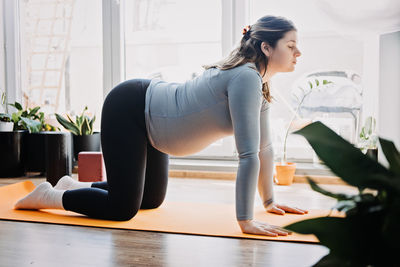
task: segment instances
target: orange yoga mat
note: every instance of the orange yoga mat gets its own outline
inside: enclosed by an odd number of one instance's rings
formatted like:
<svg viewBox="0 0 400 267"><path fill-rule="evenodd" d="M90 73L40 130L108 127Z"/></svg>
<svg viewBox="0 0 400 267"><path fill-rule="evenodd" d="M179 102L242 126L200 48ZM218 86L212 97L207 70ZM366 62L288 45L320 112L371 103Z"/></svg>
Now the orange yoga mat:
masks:
<svg viewBox="0 0 400 267"><path fill-rule="evenodd" d="M35 185L30 181L27 181L0 187L0 219L33 222L40 222L60 224L135 230L155 231L159 232L214 236L245 238L270 240L285 241L306 242L317 243L318 239L313 235L302 235L294 233L285 237L271 237L260 235L243 234L240 229L236 221L234 205L222 204L195 203L177 202L164 202L159 208L148 210L140 210L132 220L122 222L94 219L72 212L62 210L44 209L39 211L25 210L14 210L13 207L15 202L26 195L34 189ZM287 214L283 216L265 212L262 208L255 208L255 219L267 222L271 224L283 226L303 219L328 215L330 211L324 210L312 210L306 215L301 215Z"/></svg>

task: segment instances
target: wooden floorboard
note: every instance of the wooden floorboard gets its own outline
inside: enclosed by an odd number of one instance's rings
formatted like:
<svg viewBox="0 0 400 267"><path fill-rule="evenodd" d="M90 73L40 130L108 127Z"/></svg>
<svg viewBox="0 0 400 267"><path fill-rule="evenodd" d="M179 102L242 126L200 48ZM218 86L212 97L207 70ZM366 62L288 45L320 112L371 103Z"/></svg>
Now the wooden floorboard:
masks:
<svg viewBox="0 0 400 267"><path fill-rule="evenodd" d="M0 220L0 266L179 266L310 266L328 253L328 249L320 245L234 238L212 237L142 231L109 229L99 228L9 221ZM227 203L234 203L234 194L235 182L222 180L170 178L167 192L166 201L195 201ZM294 184L290 186L274 186L275 197L278 202L309 208L328 208L335 204L335 201L312 191L307 184ZM43 177L0 178L0 186L10 184L28 179L38 184L44 181ZM324 185L327 189L336 192L356 193L355 188L341 185ZM257 195L255 205L261 205L261 201Z"/></svg>

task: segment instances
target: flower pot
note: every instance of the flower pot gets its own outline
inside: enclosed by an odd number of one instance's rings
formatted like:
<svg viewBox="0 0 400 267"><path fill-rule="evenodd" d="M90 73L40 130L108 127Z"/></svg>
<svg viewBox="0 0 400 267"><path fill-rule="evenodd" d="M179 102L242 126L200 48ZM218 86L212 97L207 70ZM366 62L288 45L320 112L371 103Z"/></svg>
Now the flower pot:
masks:
<svg viewBox="0 0 400 267"><path fill-rule="evenodd" d="M293 182L293 180L296 168L296 164L292 162L287 162L286 164L276 163L275 164L276 171L276 175L274 178L275 183L279 185L291 185Z"/></svg>
<svg viewBox="0 0 400 267"><path fill-rule="evenodd" d="M25 172L37 172L44 173L46 169L45 162L45 142L46 132L40 132L38 133L27 133L24 138L25 140L24 145L25 143L24 152L24 158Z"/></svg>
<svg viewBox="0 0 400 267"><path fill-rule="evenodd" d="M45 143L46 151L45 155L46 163L46 180L55 187L59 179L65 175L71 175L72 169L72 158L71 133L67 132L48 132L45 136Z"/></svg>
<svg viewBox="0 0 400 267"><path fill-rule="evenodd" d="M8 122L0 121L0 132L12 132L13 130L13 126L14 126L13 122Z"/></svg>
<svg viewBox="0 0 400 267"><path fill-rule="evenodd" d="M74 159L77 163L79 152L84 151L100 151L101 139L101 137L100 132L95 132L91 135L83 135L79 136L77 135L73 135L73 143Z"/></svg>
<svg viewBox="0 0 400 267"><path fill-rule="evenodd" d="M24 131L13 131L11 132L0 132L0 177L12 177L23 176L24 174L23 149L24 145L24 135L28 132Z"/></svg>

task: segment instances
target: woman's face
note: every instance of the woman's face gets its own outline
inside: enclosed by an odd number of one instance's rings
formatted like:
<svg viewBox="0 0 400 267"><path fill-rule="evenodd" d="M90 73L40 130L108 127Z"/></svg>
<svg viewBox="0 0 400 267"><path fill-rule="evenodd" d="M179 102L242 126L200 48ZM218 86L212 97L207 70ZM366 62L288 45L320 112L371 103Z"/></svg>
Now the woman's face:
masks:
<svg viewBox="0 0 400 267"><path fill-rule="evenodd" d="M294 70L297 59L301 54L301 53L297 47L297 32L294 30L286 33L277 43L275 48L272 48L264 42L261 44L263 52L267 56L269 60L267 68L267 73L273 74L279 72L290 72Z"/></svg>

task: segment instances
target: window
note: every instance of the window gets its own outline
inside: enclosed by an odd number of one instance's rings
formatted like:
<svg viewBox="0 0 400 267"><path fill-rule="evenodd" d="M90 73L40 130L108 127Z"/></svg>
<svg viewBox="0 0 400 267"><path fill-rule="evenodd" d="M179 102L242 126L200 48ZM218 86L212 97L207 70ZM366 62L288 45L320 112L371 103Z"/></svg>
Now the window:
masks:
<svg viewBox="0 0 400 267"><path fill-rule="evenodd" d="M40 105L46 114L70 112L74 114L81 113L86 104L90 112L96 114L95 129L100 129L101 108L103 100L102 85L103 81L102 56L102 2L97 0L80 1L66 0L30 0L28 1L20 1L21 56L22 73L21 78L23 102L26 106L31 107Z"/></svg>
<svg viewBox="0 0 400 267"><path fill-rule="evenodd" d="M139 78L158 78L171 82L183 82L201 74L204 69L200 66L218 61L222 56L222 44L221 40L222 22L221 18L222 10L221 1L210 0L198 1L176 0L126 0L125 5L125 49L126 79ZM193 156L232 157L234 152L234 144L233 137L227 137L212 144L208 147Z"/></svg>
<svg viewBox="0 0 400 267"><path fill-rule="evenodd" d="M297 104L293 99L293 94L296 90L299 83L303 82L307 75L326 71L331 73L338 72L349 72L356 73L358 77L362 76L363 66L363 41L354 35L343 35L336 26L325 19L323 14L313 2L282 0L284 1L274 1L252 0L250 10L252 24L259 18L266 15L277 15L285 17L292 21L298 30L298 46L302 54L298 59L295 71L290 73L280 73L274 76L271 81L271 93L275 100L271 107L270 115L274 149L276 158L282 157L284 134L293 115L293 111L297 108ZM336 113L331 111L309 114L304 117L322 121L350 141L354 141L357 135L355 126L359 121L355 122L346 115ZM287 159L297 161L310 161L315 156L311 147L302 136L291 134L287 140ZM323 78L337 81L340 77L341 76L325 76ZM305 114L303 107L303 115Z"/></svg>
<svg viewBox="0 0 400 267"><path fill-rule="evenodd" d="M278 74L272 78L272 94L276 100L272 106L270 114L274 148L276 157L281 157L283 139L287 125L293 114L293 91L300 78L307 74L325 71L349 71L367 79L377 71L366 67L369 58L368 54L371 49L361 37L341 32L332 21L328 21L314 2L303 2L286 0L278 1L251 0L247 1L235 0L226 1L162 0L89 0L85 1L61 0L19 0L21 48L21 69L22 99L28 106L39 105L49 113L70 111L78 114L86 104L91 111L97 115L96 128L100 127L101 108L103 100L103 87L105 92L111 88L103 79L110 77L112 71L103 71L103 61L108 62L112 58L113 64L104 64L112 69L122 61L125 68L111 79L113 85L125 79L139 78L160 78L167 81L182 82L202 73L202 65L216 62L232 50L241 36L241 30L245 25L254 23L257 19L267 14L282 15L292 20L298 28L299 46L302 53L294 72ZM216 142L191 157L224 158L237 158L234 139L231 135ZM302 136L290 135L288 142L288 158L297 161L310 161L313 157L312 149ZM103 30L111 24L110 32L115 33L120 24L115 22L123 17L122 33L124 50L114 52L115 46L107 44L107 40L114 40ZM332 114L317 114L334 128L340 124L355 124L349 120L338 118ZM370 97L375 94L369 93L369 98L362 97L371 107L377 102ZM353 137L357 134L355 130L346 129ZM373 46L373 54L377 57L377 49ZM114 7L110 13L106 12L110 6ZM111 18L103 18L105 11ZM118 8L120 12L113 13Z"/></svg>

